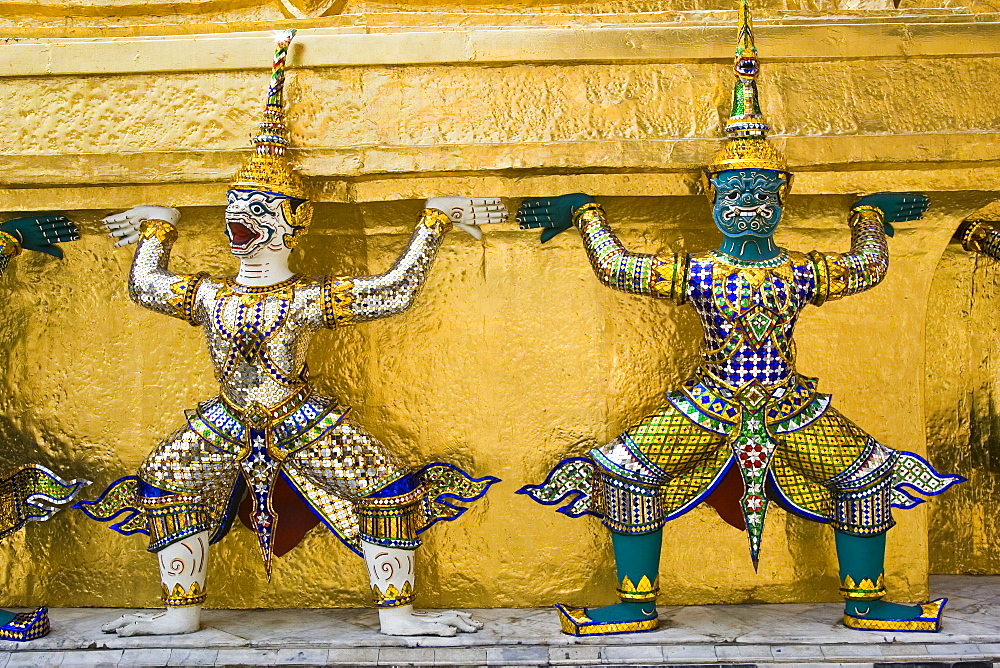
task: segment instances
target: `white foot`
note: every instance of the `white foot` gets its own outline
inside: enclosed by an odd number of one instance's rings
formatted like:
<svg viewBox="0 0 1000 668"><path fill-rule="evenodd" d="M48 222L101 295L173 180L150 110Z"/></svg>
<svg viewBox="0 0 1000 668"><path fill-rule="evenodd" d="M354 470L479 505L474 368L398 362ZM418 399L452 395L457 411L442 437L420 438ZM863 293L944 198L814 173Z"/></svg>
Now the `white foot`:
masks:
<svg viewBox="0 0 1000 668"><path fill-rule="evenodd" d="M120 636L125 637L148 635L170 635L191 633L200 629L200 606L180 608L168 608L162 612L151 614L137 613L123 616L101 627L103 633L116 633Z"/></svg>
<svg viewBox="0 0 1000 668"><path fill-rule="evenodd" d="M451 610L439 612L414 612L411 605L398 608L384 609L379 610L381 633L388 635L407 636L425 635L444 636L455 636L458 632L469 633L475 632L483 628L483 624L465 612Z"/></svg>

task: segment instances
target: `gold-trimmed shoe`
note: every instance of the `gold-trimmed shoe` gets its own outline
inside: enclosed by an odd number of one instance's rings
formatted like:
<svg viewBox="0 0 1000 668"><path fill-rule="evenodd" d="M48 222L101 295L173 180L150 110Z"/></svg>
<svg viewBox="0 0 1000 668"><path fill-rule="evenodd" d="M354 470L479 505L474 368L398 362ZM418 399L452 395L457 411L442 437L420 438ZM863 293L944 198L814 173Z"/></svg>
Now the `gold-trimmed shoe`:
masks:
<svg viewBox="0 0 1000 668"><path fill-rule="evenodd" d="M15 641L28 641L47 636L50 630L50 623L46 607L40 607L29 613L16 613L14 619L0 627L0 639Z"/></svg>
<svg viewBox="0 0 1000 668"><path fill-rule="evenodd" d="M948 599L942 598L921 605L922 612L919 617L908 620L885 620L855 616L845 613L843 622L846 626L853 629L875 631L926 632L936 632L940 630L943 609Z"/></svg>
<svg viewBox="0 0 1000 668"><path fill-rule="evenodd" d="M554 604L560 616L562 632L570 635L581 636L619 634L628 634L655 630L658 626L658 617L640 619L615 622L601 622L593 620L587 616L585 608L566 606L562 604Z"/></svg>

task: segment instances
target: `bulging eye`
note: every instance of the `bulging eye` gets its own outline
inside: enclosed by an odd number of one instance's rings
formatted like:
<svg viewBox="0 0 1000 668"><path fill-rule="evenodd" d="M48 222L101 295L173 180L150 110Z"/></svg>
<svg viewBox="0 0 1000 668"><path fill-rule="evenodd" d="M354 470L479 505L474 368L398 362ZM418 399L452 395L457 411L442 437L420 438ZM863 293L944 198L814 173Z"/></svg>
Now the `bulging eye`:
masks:
<svg viewBox="0 0 1000 668"><path fill-rule="evenodd" d="M738 197L738 193L735 191L731 191L725 195L726 199L732 200L736 200Z"/></svg>
<svg viewBox="0 0 1000 668"><path fill-rule="evenodd" d="M768 197L768 194L764 193L757 193L756 198L760 201L767 201Z"/></svg>
<svg viewBox="0 0 1000 668"><path fill-rule="evenodd" d="M252 202L248 208L251 214L258 216L268 215L269 211L263 204L259 202Z"/></svg>

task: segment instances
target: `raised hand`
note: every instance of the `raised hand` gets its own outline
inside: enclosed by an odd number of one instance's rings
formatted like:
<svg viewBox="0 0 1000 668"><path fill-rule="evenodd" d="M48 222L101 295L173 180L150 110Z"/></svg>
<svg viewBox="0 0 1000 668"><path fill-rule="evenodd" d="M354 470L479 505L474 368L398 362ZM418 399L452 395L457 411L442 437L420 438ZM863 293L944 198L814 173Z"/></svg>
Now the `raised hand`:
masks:
<svg viewBox="0 0 1000 668"><path fill-rule="evenodd" d="M915 220L922 218L929 205L930 201L928 197L920 193L875 193L861 198L852 205L852 209L861 206L873 206L883 211L885 232L890 237L894 235L893 224Z"/></svg>
<svg viewBox="0 0 1000 668"><path fill-rule="evenodd" d="M478 240L482 238L482 233L478 226L485 224L506 222L508 215L506 208L499 198L436 197L427 200L425 207L439 210L448 215L454 225L465 231Z"/></svg>
<svg viewBox="0 0 1000 668"><path fill-rule="evenodd" d="M46 214L37 216L29 216L6 221L0 225L0 231L10 234L16 238L23 249L45 253L58 258L63 258L63 251L54 244L72 241L80 239L79 231L76 225L64 216L57 214Z"/></svg>
<svg viewBox="0 0 1000 668"><path fill-rule="evenodd" d="M139 229L142 223L148 220L161 220L174 224L180 219L180 213L177 209L166 207L144 205L132 208L124 212L105 217L102 221L109 233L109 237L118 239L114 245L115 248L135 243L139 240L140 233Z"/></svg>
<svg viewBox="0 0 1000 668"><path fill-rule="evenodd" d="M596 201L590 196L583 193L574 193L548 198L525 199L520 206L517 215L517 221L521 229L547 228L542 231L540 239L543 244L572 226L574 212L582 205Z"/></svg>

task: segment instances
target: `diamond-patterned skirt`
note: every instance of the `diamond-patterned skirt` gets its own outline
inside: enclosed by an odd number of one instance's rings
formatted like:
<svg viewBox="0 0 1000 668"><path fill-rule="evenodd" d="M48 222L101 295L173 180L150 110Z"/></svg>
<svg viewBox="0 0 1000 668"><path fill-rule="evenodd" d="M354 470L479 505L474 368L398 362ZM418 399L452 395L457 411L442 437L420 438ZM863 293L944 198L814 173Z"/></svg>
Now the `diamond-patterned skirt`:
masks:
<svg viewBox="0 0 1000 668"><path fill-rule="evenodd" d="M615 475L648 485L654 479L664 494L663 506L666 518L671 519L684 512L709 491L733 456L726 437L704 429L668 403L618 436L609 444L592 453L596 462ZM779 444L770 463L774 479L783 494L794 506L824 518L832 518L835 491L828 483L845 473L865 454L874 439L833 408L828 408L823 415L800 430L777 437Z"/></svg>

